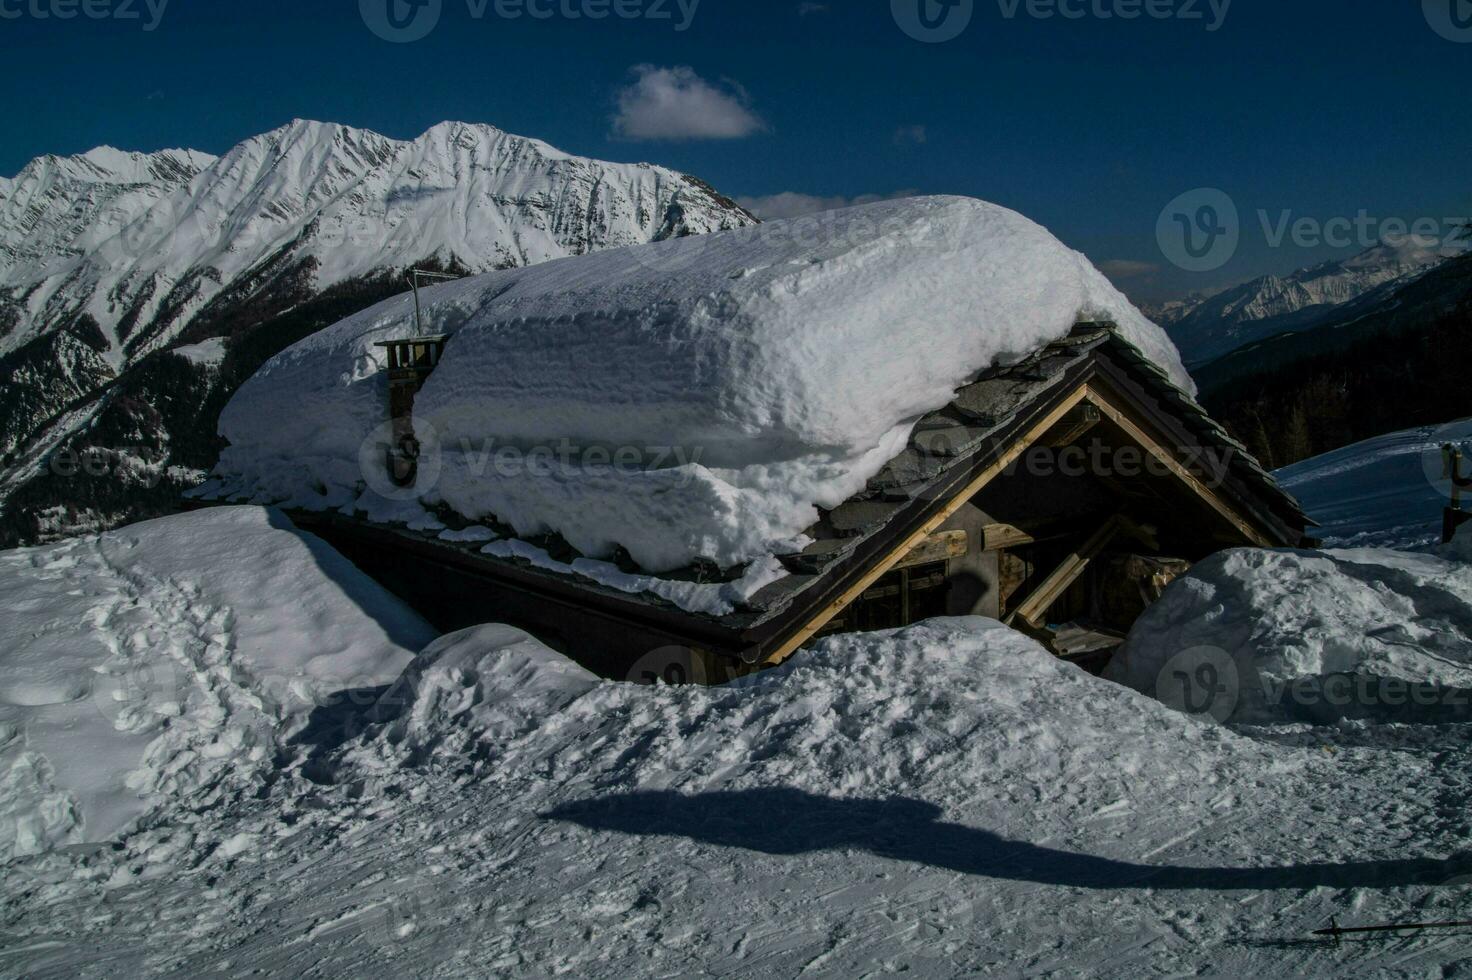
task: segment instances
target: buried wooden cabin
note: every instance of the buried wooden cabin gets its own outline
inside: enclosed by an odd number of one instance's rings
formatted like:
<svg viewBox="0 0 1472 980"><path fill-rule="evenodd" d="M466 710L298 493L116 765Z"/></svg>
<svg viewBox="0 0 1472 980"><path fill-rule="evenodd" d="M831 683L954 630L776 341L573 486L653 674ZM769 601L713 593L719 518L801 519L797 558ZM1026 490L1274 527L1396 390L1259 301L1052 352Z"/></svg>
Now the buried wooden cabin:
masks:
<svg viewBox="0 0 1472 980"><path fill-rule="evenodd" d="M782 662L809 642L834 633L895 628L937 616L980 615L998 618L1044 642L1059 656L1093 666L1105 662L1142 611L1195 562L1228 546L1299 546L1311 521L1255 460L1160 370L1107 324L1080 324L1070 335L1009 366L991 369L918 424L907 448L857 495L820 517L803 552L779 556L789 573L725 617L687 612L649 593L634 595L517 559L486 556L478 547L338 515L299 514L301 523L317 531L448 630L491 620L520 626L600 673L617 678L718 681ZM692 568L670 577L707 581L721 577L715 569ZM555 558L570 559L565 543L539 541Z"/></svg>

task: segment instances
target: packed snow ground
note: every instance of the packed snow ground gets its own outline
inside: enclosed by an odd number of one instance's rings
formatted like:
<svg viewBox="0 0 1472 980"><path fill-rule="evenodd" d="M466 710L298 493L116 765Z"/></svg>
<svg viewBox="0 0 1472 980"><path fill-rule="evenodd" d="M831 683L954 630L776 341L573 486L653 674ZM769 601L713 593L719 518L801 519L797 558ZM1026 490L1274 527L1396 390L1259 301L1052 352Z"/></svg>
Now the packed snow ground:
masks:
<svg viewBox="0 0 1472 980"><path fill-rule="evenodd" d="M728 688L649 688L598 681L516 631L494 626L440 639L385 698L378 725L317 732L315 765L285 770L266 797L211 810L180 808L113 848L33 858L7 868L0 970L31 975L489 976L911 976L1434 975L1467 955L1472 936L1454 933L1333 943L1307 937L1336 915L1342 922L1466 918L1472 911L1466 797L1472 777L1463 729L1377 738L1370 728L1256 740L1189 719L1150 700L1061 664L1026 639L986 620L935 621L897 633L830 640L785 668Z"/></svg>
<svg viewBox="0 0 1472 980"><path fill-rule="evenodd" d="M1017 213L973 199L934 197L893 201L488 274L424 291L424 332L451 335L441 362L415 399L416 430L426 450L418 486L405 495L371 478L383 465L386 405L384 353L375 343L414 335L412 299L397 297L317 333L270 360L236 395L221 417L221 433L228 441L211 494L300 507L361 509L386 518L404 518L404 496L446 505L472 521L493 517L524 538L555 531L589 559L609 559L620 545L648 572L668 571L704 557L726 568L795 548L818 511L851 497L902 448L918 418L949 403L957 387L999 361L1015 360L1068 333L1080 315L1105 316L1185 387L1192 386L1172 345L1087 259Z"/></svg>
<svg viewBox="0 0 1472 980"><path fill-rule="evenodd" d="M319 540L296 531L282 515L259 508L223 508L134 525L120 531L0 556L0 801L0 860L69 844L110 840L136 820L187 797L197 807L254 791L276 768L277 754L319 704L342 692L391 683L434 632L426 623Z"/></svg>

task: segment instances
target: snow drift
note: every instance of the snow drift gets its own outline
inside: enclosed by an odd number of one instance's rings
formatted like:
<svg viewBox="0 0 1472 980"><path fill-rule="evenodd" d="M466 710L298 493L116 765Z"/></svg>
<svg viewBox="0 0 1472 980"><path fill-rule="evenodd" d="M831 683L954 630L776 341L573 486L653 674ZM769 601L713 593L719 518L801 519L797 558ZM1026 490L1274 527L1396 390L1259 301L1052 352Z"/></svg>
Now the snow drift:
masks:
<svg viewBox="0 0 1472 980"><path fill-rule="evenodd" d="M447 636L428 649L380 703L392 720L344 755L342 779L424 765L456 775L469 784L503 786L550 797L641 789L699 792L780 787L830 797L917 797L961 816L975 800L1024 799L1039 810L1087 812L1128 799L1152 808L1167 797L1186 808L1231 774L1260 776L1266 755L1251 742L1196 723L1144 697L1062 663L1033 641L993 620L936 619L903 630L830 638L776 669L720 687L653 687L600 681L516 629L490 625Z"/></svg>
<svg viewBox="0 0 1472 980"><path fill-rule="evenodd" d="M319 540L295 531L282 516L257 508L221 508L139 524L117 532L40 548L0 552L0 689L0 859L46 850L57 845L108 840L141 815L187 795L199 805L246 786L276 764L277 752L319 704L338 691L387 685L434 634L427 624Z"/></svg>
<svg viewBox="0 0 1472 980"><path fill-rule="evenodd" d="M1434 975L1466 955L1455 934L1405 945L1294 942L1325 924L1457 919L1467 914L1465 826L1446 802L1467 797L1467 741L1450 732L1438 745L1311 748L1238 736L1063 664L1027 639L988 620L950 620L892 633L837 638L748 683L715 689L598 683L517 632L494 626L445 638L419 660L395 695L397 719L328 754L335 781L278 780L268 798L157 821L113 850L20 863L0 899L15 970L33 976L204 975L250 968L269 975L579 976L951 976L1370 975L1409 968Z"/></svg>
<svg viewBox="0 0 1472 980"><path fill-rule="evenodd" d="M1472 566L1457 559L1465 540L1436 556L1384 550L1306 551L1231 550L1208 559L1172 586L1139 620L1108 671L1111 678L1192 712L1241 723L1334 722L1344 718L1407 721L1467 721L1472 717Z"/></svg>
<svg viewBox="0 0 1472 980"><path fill-rule="evenodd" d="M957 387L996 362L1014 359L1066 334L1081 314L1105 315L1184 387L1191 386L1172 344L1081 256L1021 215L980 201L941 196L890 202L489 274L427 291L424 329L452 335L442 361L418 397L415 420L434 461L421 469L420 502L447 505L472 520L495 518L523 537L556 531L587 557L607 557L622 545L645 570L665 571L704 557L727 567L785 549L816 519L816 506L835 506L858 490L901 448L917 418L948 403ZM221 433L230 443L209 491L233 498L392 513L363 484L381 456L359 453L385 419L384 361L374 342L413 334L412 299L400 296L317 333L272 359L239 391L222 416Z"/></svg>

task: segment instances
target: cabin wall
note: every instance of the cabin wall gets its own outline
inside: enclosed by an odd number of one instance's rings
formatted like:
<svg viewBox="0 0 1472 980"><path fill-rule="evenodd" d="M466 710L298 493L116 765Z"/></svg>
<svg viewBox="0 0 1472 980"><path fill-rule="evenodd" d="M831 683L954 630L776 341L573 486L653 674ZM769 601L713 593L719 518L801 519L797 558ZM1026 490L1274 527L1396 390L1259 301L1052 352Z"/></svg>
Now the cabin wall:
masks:
<svg viewBox="0 0 1472 980"><path fill-rule="evenodd" d="M982 616L1000 619L999 554L994 551L984 551L985 526L993 522L989 515L971 503L967 503L942 527L941 531L965 531L969 548L964 556L950 559L947 572L951 583L947 600L947 614L951 616Z"/></svg>
<svg viewBox="0 0 1472 980"><path fill-rule="evenodd" d="M446 633L486 623L504 623L519 628L603 678L648 683L658 679L671 683L724 683L751 669L730 652L716 653L683 636L607 614L573 600L566 601L518 589L406 549L384 547L381 542L342 525L313 523L307 516L297 516L299 525L324 539L357 566L429 621L437 629Z"/></svg>

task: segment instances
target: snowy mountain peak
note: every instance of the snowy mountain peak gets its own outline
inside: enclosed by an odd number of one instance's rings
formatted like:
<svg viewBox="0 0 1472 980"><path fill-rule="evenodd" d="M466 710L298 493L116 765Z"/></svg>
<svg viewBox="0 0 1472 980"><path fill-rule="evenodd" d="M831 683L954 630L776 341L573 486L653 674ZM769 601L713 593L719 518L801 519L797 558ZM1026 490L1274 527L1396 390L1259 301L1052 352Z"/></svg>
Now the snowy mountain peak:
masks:
<svg viewBox="0 0 1472 980"><path fill-rule="evenodd" d="M300 119L246 140L220 156L171 149L148 155L101 147L77 157L40 157L0 188L0 354L83 316L97 322L120 363L167 344L216 298L246 280L258 289L290 270L308 270L310 290L430 259L476 271L516 266L612 247L754 223L752 216L680 173L644 164L613 164L572 156L543 143L480 124L444 121L410 142L334 123Z"/></svg>
<svg viewBox="0 0 1472 980"><path fill-rule="evenodd" d="M188 179L215 162L215 156L198 151L183 149L167 149L149 153L122 150L109 146L101 146L76 155L66 156L47 154L32 160L13 178L0 178L0 191L14 189L28 183L54 181L59 179L102 184L133 184L167 180Z"/></svg>
<svg viewBox="0 0 1472 980"><path fill-rule="evenodd" d="M1346 269L1365 270L1373 272L1403 270L1413 271L1436 265L1466 249L1467 243L1455 240L1444 240L1431 237L1409 235L1384 241L1340 263Z"/></svg>
<svg viewBox="0 0 1472 980"><path fill-rule="evenodd" d="M1201 365L1266 336L1311 325L1319 312L1326 312L1379 289L1392 288L1422 274L1451 257L1465 251L1468 243L1417 236L1408 236L1385 240L1347 259L1329 261L1283 276L1267 275L1214 294L1156 308L1157 319L1166 326L1189 365Z"/></svg>
<svg viewBox="0 0 1472 980"><path fill-rule="evenodd" d="M185 149L135 154L103 146L76 157L38 157L13 179L0 181L0 351L8 384L0 392L0 514L19 489L45 480L44 459L70 440L81 439L108 405L109 393L133 385L159 391L144 358L174 346L186 329L191 343L250 332L340 286L342 296L380 297L410 267L426 263L475 273L756 223L754 217L695 178L648 164L616 164L578 157L486 125L446 121L407 141L339 124L299 119L242 142L218 157ZM163 447L186 428L211 438L214 419L123 417L122 429L147 432ZM48 501L68 492L59 485L35 491Z"/></svg>

